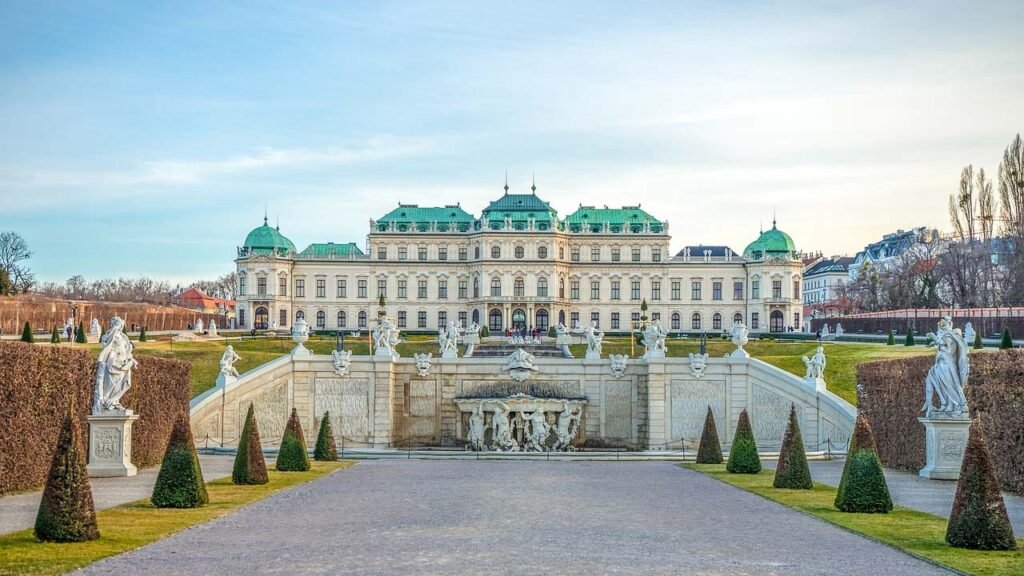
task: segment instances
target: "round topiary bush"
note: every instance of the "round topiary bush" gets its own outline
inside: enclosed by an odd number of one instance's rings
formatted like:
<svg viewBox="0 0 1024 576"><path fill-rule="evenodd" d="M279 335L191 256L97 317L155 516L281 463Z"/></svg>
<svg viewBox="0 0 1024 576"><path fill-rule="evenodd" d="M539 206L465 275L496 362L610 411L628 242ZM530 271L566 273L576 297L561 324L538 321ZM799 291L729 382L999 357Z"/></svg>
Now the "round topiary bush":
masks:
<svg viewBox="0 0 1024 576"><path fill-rule="evenodd" d="M813 484L808 465L805 451L794 405L791 404L788 427L785 432L772 485L776 488L799 489L813 489Z"/></svg>
<svg viewBox="0 0 1024 576"><path fill-rule="evenodd" d="M85 452L83 448L80 428L73 407L64 420L35 521L34 532L37 539L46 542L84 542L99 538L94 505L87 469Z"/></svg>
<svg viewBox="0 0 1024 576"><path fill-rule="evenodd" d="M726 466L726 470L730 473L743 474L756 474L760 472L761 465L754 436L751 427L747 412L745 408L740 414Z"/></svg>
<svg viewBox="0 0 1024 576"><path fill-rule="evenodd" d="M330 422L330 416L329 412L325 412L322 417L314 452L314 459L318 461L334 461L338 459L337 450L335 440Z"/></svg>
<svg viewBox="0 0 1024 576"><path fill-rule="evenodd" d="M189 423L189 415L185 412L175 422L153 491L151 501L157 508L194 508L206 504L209 500Z"/></svg>
<svg viewBox="0 0 1024 576"><path fill-rule="evenodd" d="M259 484L265 484L269 481L257 424L254 417L254 408L250 403L247 413L241 437L240 437L233 467L232 482L236 484L252 485Z"/></svg>
<svg viewBox="0 0 1024 576"><path fill-rule="evenodd" d="M945 539L951 546L979 550L1013 550L1017 548L1012 526L1009 520L993 462L979 420L975 419L971 424L954 502L947 527Z"/></svg>
<svg viewBox="0 0 1024 576"><path fill-rule="evenodd" d="M293 408L282 438L275 467L279 471L310 471L311 465L307 452L307 448L297 410Z"/></svg>
<svg viewBox="0 0 1024 576"><path fill-rule="evenodd" d="M867 513L889 513L893 506L877 451L877 446L867 419L862 415L858 415L853 436L847 452L847 458L834 503L837 509L844 512Z"/></svg>
<svg viewBox="0 0 1024 576"><path fill-rule="evenodd" d="M721 464L723 461L723 456L712 409L708 406L707 412L699 444L696 460L696 464Z"/></svg>

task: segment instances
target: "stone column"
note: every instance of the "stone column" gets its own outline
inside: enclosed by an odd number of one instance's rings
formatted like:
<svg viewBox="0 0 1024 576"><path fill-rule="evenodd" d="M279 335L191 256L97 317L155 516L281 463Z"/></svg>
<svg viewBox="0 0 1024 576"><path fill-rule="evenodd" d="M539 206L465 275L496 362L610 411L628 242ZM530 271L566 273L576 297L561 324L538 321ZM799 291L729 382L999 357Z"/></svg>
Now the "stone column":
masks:
<svg viewBox="0 0 1024 576"><path fill-rule="evenodd" d="M926 427L926 466L919 471L919 475L924 478L948 480L958 480L962 462L968 438L970 419L965 417L956 419L942 418L930 418L922 417L917 419Z"/></svg>
<svg viewBox="0 0 1024 576"><path fill-rule="evenodd" d="M90 477L124 477L137 475L137 468L131 462L131 426L139 417L130 410L123 410L91 415L88 417L89 429L89 449L87 469Z"/></svg>

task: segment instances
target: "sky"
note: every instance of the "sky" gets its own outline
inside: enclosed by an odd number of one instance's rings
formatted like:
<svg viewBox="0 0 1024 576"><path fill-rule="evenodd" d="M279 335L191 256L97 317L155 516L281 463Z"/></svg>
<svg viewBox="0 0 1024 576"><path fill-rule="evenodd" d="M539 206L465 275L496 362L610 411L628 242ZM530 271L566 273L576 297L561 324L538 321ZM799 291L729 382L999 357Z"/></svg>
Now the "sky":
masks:
<svg viewBox="0 0 1024 576"><path fill-rule="evenodd" d="M475 215L502 194L506 171L511 192L527 193L534 174L538 193L564 217L580 205L639 205L669 224L673 252L688 244L727 244L740 251L775 217L801 250L850 255L887 232L919 226L949 228L947 196L956 191L961 168L972 163L994 176L1003 150L1024 125L1024 3L1020 2L471 2L64 2L0 0L0 228L24 235L35 255L28 264L42 281L144 275L185 283L231 272L236 249L266 213L300 249L313 242L356 242L364 247L370 223L400 203L459 204Z"/></svg>

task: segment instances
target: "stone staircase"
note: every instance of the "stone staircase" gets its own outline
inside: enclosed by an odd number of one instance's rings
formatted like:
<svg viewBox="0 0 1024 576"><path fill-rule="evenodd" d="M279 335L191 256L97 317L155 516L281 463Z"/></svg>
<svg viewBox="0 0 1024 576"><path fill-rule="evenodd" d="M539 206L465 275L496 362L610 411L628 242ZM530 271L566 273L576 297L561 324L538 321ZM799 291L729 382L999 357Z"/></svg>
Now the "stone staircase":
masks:
<svg viewBox="0 0 1024 576"><path fill-rule="evenodd" d="M564 358L562 350L554 344L528 344L520 345L498 344L480 344L475 347L473 357L505 357L511 354L518 349L521 348L538 358Z"/></svg>

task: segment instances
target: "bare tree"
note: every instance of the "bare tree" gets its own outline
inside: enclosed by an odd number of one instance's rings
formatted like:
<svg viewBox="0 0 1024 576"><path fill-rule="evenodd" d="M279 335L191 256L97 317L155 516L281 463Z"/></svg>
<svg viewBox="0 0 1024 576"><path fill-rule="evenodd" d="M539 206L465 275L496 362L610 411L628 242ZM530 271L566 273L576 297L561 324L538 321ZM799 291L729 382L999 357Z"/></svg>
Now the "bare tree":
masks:
<svg viewBox="0 0 1024 576"><path fill-rule="evenodd" d="M1024 144L1019 133L1015 138L1005 150L998 171L999 192L1001 207L1003 243L998 255L1000 269L1004 271L1003 280L1003 304L1020 305L1024 300L1024 255L1021 250L1024 246Z"/></svg>
<svg viewBox="0 0 1024 576"><path fill-rule="evenodd" d="M973 166L969 165L962 170L958 193L949 195L950 220L954 230L951 240L939 257L940 276L948 290L951 303L966 307L987 306L994 302L991 257L993 219L993 202L992 183L987 179L983 167L975 173Z"/></svg>
<svg viewBox="0 0 1024 576"><path fill-rule="evenodd" d="M10 231L0 232L0 266L6 273L10 283L15 291L28 292L35 283L35 276L24 262L31 258L32 254L25 240L18 233Z"/></svg>

